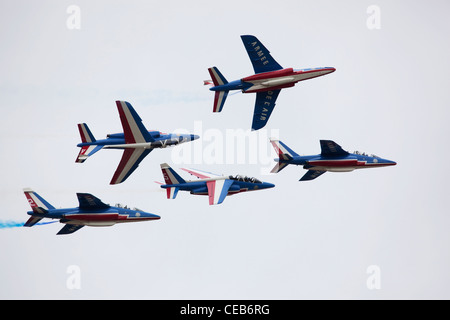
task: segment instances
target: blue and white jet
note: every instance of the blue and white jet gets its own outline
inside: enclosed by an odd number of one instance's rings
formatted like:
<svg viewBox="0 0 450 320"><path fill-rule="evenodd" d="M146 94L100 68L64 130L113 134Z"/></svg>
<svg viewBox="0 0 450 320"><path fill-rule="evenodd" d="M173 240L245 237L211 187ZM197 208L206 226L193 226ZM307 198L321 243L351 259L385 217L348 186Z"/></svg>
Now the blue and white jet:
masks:
<svg viewBox="0 0 450 320"><path fill-rule="evenodd" d="M190 181L186 181L171 168L167 163L161 164L161 168L166 184L162 184L161 187L167 190L167 199L175 199L179 190L184 191L190 191L191 194L200 195L208 195L210 205L214 205L222 203L227 195L231 195L242 192L261 190L274 187L274 184L263 182L257 179L239 175L235 176L222 176L207 172L191 169L182 169L199 178L198 180Z"/></svg>
<svg viewBox="0 0 450 320"><path fill-rule="evenodd" d="M123 149L124 151L120 162L111 180L110 184L118 184L124 182L137 168L142 160L155 148L164 148L199 139L199 135L189 134L167 134L157 131L148 131L144 126L141 119L130 103L123 101L116 101L117 106L124 133L107 134L107 139L100 140L96 140L88 127L86 123L78 124L78 127L82 142L76 146L81 148L75 162L82 163L89 157L103 148L108 149Z"/></svg>
<svg viewBox="0 0 450 320"><path fill-rule="evenodd" d="M37 193L27 188L23 190L32 210L26 213L31 216L23 227L31 227L44 218L57 219L65 225L57 234L70 234L75 232L85 226L93 226L97 227L112 226L117 223L148 221L160 219L160 216L150 213L148 213L136 208L131 209L126 206L118 204L111 206L102 202L101 200L90 194L86 193L77 193L79 206L74 208L69 208L57 209L49 203Z"/></svg>
<svg viewBox="0 0 450 320"><path fill-rule="evenodd" d="M213 112L221 112L228 94L232 90L240 90L244 93L256 93L256 99L252 124L252 130L257 130L265 126L275 106L276 100L281 90L285 88L293 87L297 82L318 77L334 72L336 69L332 67L325 67L301 69L284 68L271 56L269 51L255 36L249 35L242 35L241 38L253 66L255 74L235 81L228 82L216 67L208 68L214 86L209 89L215 92ZM204 85L211 84L210 81L205 81Z"/></svg>
<svg viewBox="0 0 450 320"><path fill-rule="evenodd" d="M330 140L320 140L321 150L321 154L313 155L301 156L296 153L285 144L278 140L270 140L279 158L275 159L277 163L270 173L277 173L290 164L297 165L303 165L303 168L308 170L304 176L299 181L313 180L328 171L333 172L349 172L356 169L371 168L375 168L396 165L396 162L381 158L377 156L355 151L354 153L350 153L344 150L336 143Z"/></svg>

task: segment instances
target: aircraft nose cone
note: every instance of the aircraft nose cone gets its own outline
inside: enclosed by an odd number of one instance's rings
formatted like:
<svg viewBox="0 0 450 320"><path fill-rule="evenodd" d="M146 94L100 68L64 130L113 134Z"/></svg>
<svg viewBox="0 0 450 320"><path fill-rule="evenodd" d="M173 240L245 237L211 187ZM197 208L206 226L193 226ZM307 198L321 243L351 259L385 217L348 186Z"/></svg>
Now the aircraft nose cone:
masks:
<svg viewBox="0 0 450 320"><path fill-rule="evenodd" d="M192 141L200 138L199 135L192 134L191 133L190 138Z"/></svg>
<svg viewBox="0 0 450 320"><path fill-rule="evenodd" d="M387 160L387 164L392 165L396 165L397 163L395 161Z"/></svg>
<svg viewBox="0 0 450 320"><path fill-rule="evenodd" d="M271 188L275 187L275 185L271 183L263 182L263 188Z"/></svg>
<svg viewBox="0 0 450 320"><path fill-rule="evenodd" d="M397 164L395 161L387 160L389 159L379 159L379 163L382 165L387 166L393 166Z"/></svg>
<svg viewBox="0 0 450 320"><path fill-rule="evenodd" d="M160 216L154 214L143 212L137 212L135 215L135 217L143 220L156 220L160 219Z"/></svg>

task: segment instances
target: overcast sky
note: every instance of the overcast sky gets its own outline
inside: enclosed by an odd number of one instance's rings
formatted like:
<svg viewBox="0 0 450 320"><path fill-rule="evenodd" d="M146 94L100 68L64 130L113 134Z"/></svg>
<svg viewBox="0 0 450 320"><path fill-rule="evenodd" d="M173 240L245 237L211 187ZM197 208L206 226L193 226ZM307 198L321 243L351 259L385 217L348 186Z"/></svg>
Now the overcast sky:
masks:
<svg viewBox="0 0 450 320"><path fill-rule="evenodd" d="M272 1L28 1L1 1L0 6L0 94L2 98L0 124L2 221L26 221L29 207L21 189L31 187L55 207L77 207L76 192L90 192L108 204L120 202L161 216L161 220L100 228L86 227L69 236L57 236L61 223L24 228L1 228L0 298L5 299L371 299L450 299L450 242L448 205L449 149L445 147L449 136L450 68L448 1L284 1L276 4ZM284 68L336 67L336 73L299 83L281 92L266 128L249 134L256 95L239 93L229 96L221 113L212 113L213 95L202 82L210 77L206 68L216 65L229 81L254 74L240 37L243 33L257 36ZM86 121L97 139L122 130L114 100L126 100L134 106L147 128L168 132L181 131L199 134L201 139L181 147L153 151L126 182L112 187L108 184L121 158L121 150L102 150L82 164L75 163L80 139L76 124ZM266 174L275 163L267 160L275 157L267 138L274 134L299 154L320 154L319 139L332 139L348 151L361 150L398 162L395 167L340 173L327 173L314 181L298 182L306 170L291 165L276 175ZM219 206L209 206L207 198L180 192L176 200L170 200L154 181L163 181L159 165L165 161L175 168L188 167L219 173L250 175L275 184L276 188L229 197ZM237 131L248 135L257 145L257 159L249 153L243 160L228 158L226 145ZM72 265L80 270L80 289L71 289L66 285ZM371 266L377 267L381 288L368 289ZM79 30L70 10L71 4L80 9Z"/></svg>

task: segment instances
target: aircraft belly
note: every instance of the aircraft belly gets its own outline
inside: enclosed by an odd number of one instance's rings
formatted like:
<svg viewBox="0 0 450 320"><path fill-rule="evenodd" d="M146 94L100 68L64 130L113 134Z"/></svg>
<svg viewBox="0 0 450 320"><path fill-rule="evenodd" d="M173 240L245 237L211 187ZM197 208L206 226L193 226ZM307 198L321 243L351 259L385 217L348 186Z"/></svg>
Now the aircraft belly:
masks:
<svg viewBox="0 0 450 320"><path fill-rule="evenodd" d="M321 170L333 172L349 172L358 169L370 168L383 166L383 164L377 164L367 163L366 161L348 160L347 160L337 162L336 160L334 164L332 164L328 161L312 161L308 164L312 165L311 169L316 170Z"/></svg>
<svg viewBox="0 0 450 320"><path fill-rule="evenodd" d="M327 168L324 170L331 172L350 172L354 170L356 168L354 167L330 167L332 168Z"/></svg>
<svg viewBox="0 0 450 320"><path fill-rule="evenodd" d="M111 145L107 145L103 148L108 149L151 149L155 148L153 147L151 142L145 142L143 143L131 143L125 144Z"/></svg>
<svg viewBox="0 0 450 320"><path fill-rule="evenodd" d="M61 223L72 225L80 225L89 226L102 227L106 227L115 225L116 221L95 221L77 220L69 220Z"/></svg>
<svg viewBox="0 0 450 320"><path fill-rule="evenodd" d="M321 72L315 72L301 73L294 75L295 81L296 82L297 82L313 78L326 74L323 71Z"/></svg>
<svg viewBox="0 0 450 320"><path fill-rule="evenodd" d="M296 78L292 77L279 77L281 78L269 79L260 83L263 86L270 87L277 86L285 84L294 82Z"/></svg>
<svg viewBox="0 0 450 320"><path fill-rule="evenodd" d="M279 78L276 78L257 80L246 82L252 85L247 89L242 92L246 93L266 92L265 91L280 89L294 86L297 81L294 77L283 77Z"/></svg>
<svg viewBox="0 0 450 320"><path fill-rule="evenodd" d="M126 219L126 216L122 216L117 214L118 213L78 213L74 214L68 214L63 217L71 221L80 221L88 223L107 222L112 222L113 224L118 220Z"/></svg>
<svg viewBox="0 0 450 320"><path fill-rule="evenodd" d="M135 218L133 217L129 217L129 218L121 220L116 221L115 223L122 223L137 222L144 221L157 220L161 218L153 217L139 217Z"/></svg>

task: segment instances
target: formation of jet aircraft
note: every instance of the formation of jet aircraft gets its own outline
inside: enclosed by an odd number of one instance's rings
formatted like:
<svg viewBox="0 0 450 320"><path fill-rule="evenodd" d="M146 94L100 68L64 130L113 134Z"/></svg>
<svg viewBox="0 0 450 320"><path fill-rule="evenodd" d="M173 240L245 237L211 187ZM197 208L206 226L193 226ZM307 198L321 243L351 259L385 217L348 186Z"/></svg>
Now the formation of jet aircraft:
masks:
<svg viewBox="0 0 450 320"><path fill-rule="evenodd" d="M273 110L278 96L282 89L292 87L298 82L322 76L334 72L336 68L326 67L301 69L283 68L271 55L269 51L255 36L242 34L241 38L252 64L255 74L229 83L216 67L208 68L212 80L205 80L204 85L211 85L210 90L215 92L213 108L213 112L221 112L229 92L233 90L239 90L243 93L256 93L256 98L251 130L258 130L266 125ZM80 150L75 162L82 163L101 149L122 149L123 153L121 160L109 184L123 183L137 168L141 162L153 149L173 146L198 139L199 135L189 134L166 134L159 131L150 131L146 129L141 119L129 102L123 101L115 101L123 129L123 133L108 134L106 139L96 140L86 123L79 123L78 127L82 142L77 145ZM44 218L57 219L65 225L57 234L72 234L84 226L111 226L118 223L158 220L160 216L122 205L110 206L89 193L77 193L79 207L57 209L31 189L23 189L32 211L26 213L31 216L23 226L31 227ZM360 152L349 153L332 140L320 140L321 153L316 155L300 156L280 140L270 140L278 156L276 165L271 172L277 173L290 164L303 166L307 171L299 181L313 180L326 172L346 172L364 168L372 168L396 165L396 162ZM168 199L175 199L179 191L187 191L195 195L208 195L210 205L221 204L227 196L243 192L273 188L274 184L263 182L255 178L238 175L219 175L194 169L181 169L199 178L195 180L185 180L166 163L161 163L161 168L165 182L161 183L161 188L166 189Z"/></svg>

